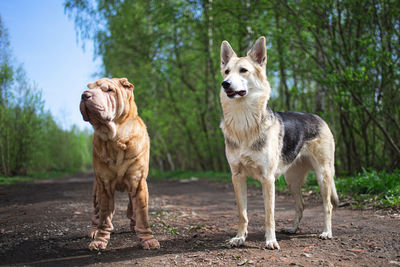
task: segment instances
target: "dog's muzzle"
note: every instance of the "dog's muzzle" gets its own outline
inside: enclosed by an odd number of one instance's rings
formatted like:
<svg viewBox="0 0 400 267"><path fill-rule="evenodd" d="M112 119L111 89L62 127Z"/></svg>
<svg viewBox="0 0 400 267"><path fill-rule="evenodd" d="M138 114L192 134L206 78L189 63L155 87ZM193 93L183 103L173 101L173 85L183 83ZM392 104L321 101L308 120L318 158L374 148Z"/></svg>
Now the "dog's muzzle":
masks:
<svg viewBox="0 0 400 267"><path fill-rule="evenodd" d="M85 101L89 100L92 96L92 94L90 92L86 91L82 94L81 99L81 100Z"/></svg>
<svg viewBox="0 0 400 267"><path fill-rule="evenodd" d="M237 91L232 89L231 86L231 82L227 80L222 82L222 87L223 87L225 92L229 98L232 98L236 96L234 95L245 96L247 92L246 90L241 90Z"/></svg>

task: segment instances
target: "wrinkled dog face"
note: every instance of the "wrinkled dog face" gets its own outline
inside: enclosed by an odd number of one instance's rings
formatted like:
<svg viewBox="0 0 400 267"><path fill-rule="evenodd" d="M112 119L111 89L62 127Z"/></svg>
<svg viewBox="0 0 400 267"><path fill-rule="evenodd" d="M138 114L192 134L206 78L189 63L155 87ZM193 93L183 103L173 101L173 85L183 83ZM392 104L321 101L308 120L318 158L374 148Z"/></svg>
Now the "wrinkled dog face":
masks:
<svg viewBox="0 0 400 267"><path fill-rule="evenodd" d="M129 102L133 97L133 85L129 83L126 78L114 79L103 78L93 83L88 84L89 89L83 92L80 104L80 110L84 120L93 123L94 121L103 122L111 122L129 111Z"/></svg>

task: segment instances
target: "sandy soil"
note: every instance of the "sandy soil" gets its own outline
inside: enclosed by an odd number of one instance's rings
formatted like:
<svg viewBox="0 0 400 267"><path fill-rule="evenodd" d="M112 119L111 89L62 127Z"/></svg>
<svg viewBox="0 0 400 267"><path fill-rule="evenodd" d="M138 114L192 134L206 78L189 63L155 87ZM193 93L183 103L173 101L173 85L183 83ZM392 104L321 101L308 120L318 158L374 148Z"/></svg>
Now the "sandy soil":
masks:
<svg viewBox="0 0 400 267"><path fill-rule="evenodd" d="M294 214L293 200L289 194L277 194L276 207L276 221L277 237L282 250L269 251L263 248L264 242L263 220L264 216L261 189L249 188L249 234L245 247L229 248L226 241L235 234L237 225L237 214L232 185L196 179L180 181L149 181L150 201L150 213L152 228L161 244L161 249L157 251L145 251L140 248L137 237L129 229L129 222L125 215L127 200L126 193L117 193L116 213L113 220L115 228L106 252L92 252L87 249L90 240L87 235L90 226L92 174L82 174L55 180L48 180L0 188L0 265L55 266L122 266L126 265L161 266L203 266L208 265L243 266L400 266L400 216L386 211L364 210L354 210L344 206L333 211L333 240L319 240L318 235L322 229L322 205L318 196L312 194L306 197L306 208L299 234L290 235L280 231L289 224Z"/></svg>

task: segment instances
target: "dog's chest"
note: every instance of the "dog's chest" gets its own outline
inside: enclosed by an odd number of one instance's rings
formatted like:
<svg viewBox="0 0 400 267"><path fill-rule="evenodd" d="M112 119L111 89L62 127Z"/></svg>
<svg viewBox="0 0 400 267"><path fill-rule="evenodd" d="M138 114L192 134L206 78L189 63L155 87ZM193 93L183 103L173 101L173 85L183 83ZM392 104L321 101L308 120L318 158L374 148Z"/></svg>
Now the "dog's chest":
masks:
<svg viewBox="0 0 400 267"><path fill-rule="evenodd" d="M259 165L263 165L266 161L266 156L262 153L253 151L247 147L243 147L245 148L239 149L238 153L234 153L234 156L237 161L242 164L245 165L252 167L258 167Z"/></svg>
<svg viewBox="0 0 400 267"><path fill-rule="evenodd" d="M228 162L232 166L239 168L241 172L243 172L250 176L262 176L265 172L267 165L268 161L267 156L264 151L254 151L249 147L244 146L240 147L233 152L227 153Z"/></svg>
<svg viewBox="0 0 400 267"><path fill-rule="evenodd" d="M122 178L128 168L136 159L135 155L138 155L139 153L136 149L132 149L128 150L122 149L119 145L114 142L100 142L98 143L94 143L94 149L96 153L94 155L102 164L102 168L103 170L107 169L108 170L103 172L102 176L106 177L112 180L116 178Z"/></svg>
<svg viewBox="0 0 400 267"><path fill-rule="evenodd" d="M263 127L263 125L258 128L263 130L254 132L247 130L243 133L233 132L232 133L224 132L226 147L226 153L229 164L236 169L237 169L249 176L258 177L273 173L273 174L281 168L280 163L281 140L280 133L280 123L276 121L265 126L269 127Z"/></svg>

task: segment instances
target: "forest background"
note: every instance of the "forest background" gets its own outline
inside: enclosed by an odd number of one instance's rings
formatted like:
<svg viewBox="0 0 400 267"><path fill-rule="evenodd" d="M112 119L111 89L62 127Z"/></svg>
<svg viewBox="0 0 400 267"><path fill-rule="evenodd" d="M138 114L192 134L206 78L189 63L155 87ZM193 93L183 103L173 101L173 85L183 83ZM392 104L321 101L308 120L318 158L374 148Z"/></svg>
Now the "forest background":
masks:
<svg viewBox="0 0 400 267"><path fill-rule="evenodd" d="M152 166L161 170L182 169L227 171L223 138L219 125L221 118L219 95L221 79L220 70L220 45L223 40L228 40L239 55L245 55L255 40L262 35L267 37L268 62L267 73L273 89L272 98L269 104L274 110L290 110L316 113L325 119L332 129L336 142L336 169L339 174L351 174L366 168L391 171L400 167L400 87L399 80L400 5L399 1L353 0L321 1L304 0L298 1L279 0L237 1L207 0L131 1L101 0L96 1L70 0L65 2L66 13L75 20L77 31L81 39L95 40L96 53L103 61L105 77L128 77L135 85L135 94L141 115L147 124L152 140Z"/></svg>
<svg viewBox="0 0 400 267"><path fill-rule="evenodd" d="M225 158L223 137L219 125L222 115L219 100L221 77L219 70L220 61L219 56L221 41L228 40L238 55L244 55L259 36L266 36L268 53L267 74L273 89L269 106L275 110L289 110L316 113L326 120L334 133L336 144L336 170L338 176L349 176L359 173L394 173L395 184L399 187L400 147L400 72L399 63L400 41L400 2L395 0L338 0L334 1L292 0L241 0L237 1L205 0L128 1L114 0L65 0L65 13L75 21L77 36L81 41L94 40L95 54L102 59L104 77L127 77L135 86L135 96L140 115L146 122L151 139L151 168L163 172L174 170L228 172L229 168ZM0 168L2 176L23 175L42 171L77 170L90 166L91 158L90 132L80 130L76 127L66 131L60 128L49 113L44 111L40 91L27 82L23 69L12 65L8 59L8 41L5 26L0 24Z"/></svg>

